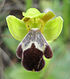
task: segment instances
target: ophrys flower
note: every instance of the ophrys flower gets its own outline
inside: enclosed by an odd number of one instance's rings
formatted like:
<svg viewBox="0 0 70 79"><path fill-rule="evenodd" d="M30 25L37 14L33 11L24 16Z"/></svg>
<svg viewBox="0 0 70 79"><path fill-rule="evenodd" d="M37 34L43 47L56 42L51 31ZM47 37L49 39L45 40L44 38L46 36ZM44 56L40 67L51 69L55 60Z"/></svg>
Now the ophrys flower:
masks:
<svg viewBox="0 0 70 79"><path fill-rule="evenodd" d="M12 15L10 15L6 18L9 30L14 38L17 40L21 41L19 45L18 44L17 52L17 56L20 60L21 58L22 65L28 70L33 71L31 70L38 71L39 71L44 67L45 63L44 58L43 60L43 55L48 59L52 57L53 56L52 51L48 43L49 42L51 42L57 38L60 34L62 30L63 22L63 18L62 20L61 16L55 17L57 18L51 19L56 15L51 11L50 10L46 13L41 13L35 8L31 8L27 10L25 14L23 11L23 16L24 16L21 20Z"/></svg>

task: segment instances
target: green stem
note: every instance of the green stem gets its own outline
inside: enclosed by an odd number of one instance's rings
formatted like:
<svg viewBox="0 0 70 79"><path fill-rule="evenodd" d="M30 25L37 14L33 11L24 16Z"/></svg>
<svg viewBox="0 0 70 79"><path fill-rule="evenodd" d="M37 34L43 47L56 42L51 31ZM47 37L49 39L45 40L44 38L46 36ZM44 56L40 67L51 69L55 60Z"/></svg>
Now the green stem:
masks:
<svg viewBox="0 0 70 79"><path fill-rule="evenodd" d="M64 21L63 34L65 42L67 39L68 41L69 35L69 12L68 12L70 8L69 7L68 0L63 0L63 15Z"/></svg>
<svg viewBox="0 0 70 79"><path fill-rule="evenodd" d="M26 11L27 9L32 7L32 0L25 0L26 2Z"/></svg>

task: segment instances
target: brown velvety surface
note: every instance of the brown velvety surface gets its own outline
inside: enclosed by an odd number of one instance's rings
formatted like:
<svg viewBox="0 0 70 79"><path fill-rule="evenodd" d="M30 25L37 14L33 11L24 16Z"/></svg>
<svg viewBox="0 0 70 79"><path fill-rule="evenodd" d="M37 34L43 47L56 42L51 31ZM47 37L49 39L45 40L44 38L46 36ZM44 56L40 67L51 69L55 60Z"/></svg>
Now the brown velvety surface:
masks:
<svg viewBox="0 0 70 79"><path fill-rule="evenodd" d="M31 70L38 71L39 71L44 67L45 63L42 57L43 57L43 52L36 48L35 47L34 42L31 47L31 48L28 49L23 52L23 58L22 63L24 67L28 70L30 70L33 71Z"/></svg>
<svg viewBox="0 0 70 79"><path fill-rule="evenodd" d="M45 57L48 58L52 58L53 54L51 49L49 45L47 46L46 47L44 53Z"/></svg>
<svg viewBox="0 0 70 79"><path fill-rule="evenodd" d="M17 49L16 52L18 54L16 54L18 58L20 58L21 60L22 56L22 51L21 44L20 44Z"/></svg>

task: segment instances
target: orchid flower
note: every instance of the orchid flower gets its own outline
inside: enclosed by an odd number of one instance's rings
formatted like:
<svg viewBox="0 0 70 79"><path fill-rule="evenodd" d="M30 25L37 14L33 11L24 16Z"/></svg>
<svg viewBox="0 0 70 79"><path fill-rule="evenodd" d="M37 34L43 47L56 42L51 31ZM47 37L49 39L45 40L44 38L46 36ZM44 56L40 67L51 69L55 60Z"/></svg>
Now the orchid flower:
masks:
<svg viewBox="0 0 70 79"><path fill-rule="evenodd" d="M11 15L7 16L6 20L8 25L9 30L12 35L15 39L20 41L20 43L17 48L16 53L17 57L22 60L21 61L21 62L25 69L32 71L39 71L44 67L45 63L43 56L44 56L48 59L52 58L53 55L52 50L49 45L48 43L54 41L60 34L62 30L63 24L63 20L61 16L55 17L55 15L51 10L47 10L47 12L42 13L38 10L35 8L31 8L29 9L25 12L22 12L23 18L21 19L14 17L16 16Z"/></svg>

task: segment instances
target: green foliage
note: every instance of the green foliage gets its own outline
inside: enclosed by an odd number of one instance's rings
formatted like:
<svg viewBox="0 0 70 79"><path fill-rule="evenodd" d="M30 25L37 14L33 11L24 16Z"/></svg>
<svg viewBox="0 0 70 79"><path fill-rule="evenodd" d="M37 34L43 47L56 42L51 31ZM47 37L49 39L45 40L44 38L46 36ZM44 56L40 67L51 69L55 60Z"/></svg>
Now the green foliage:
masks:
<svg viewBox="0 0 70 79"><path fill-rule="evenodd" d="M14 39L10 34L8 30L9 29L6 29L3 34L4 35L2 39L4 43L8 48L10 50L14 53L16 53L16 49L19 43L19 42Z"/></svg>
<svg viewBox="0 0 70 79"><path fill-rule="evenodd" d="M33 7L32 6L32 2L34 1L30 0L25 0L26 4L26 9Z"/></svg>
<svg viewBox="0 0 70 79"><path fill-rule="evenodd" d="M69 29L70 19L70 11L69 13L70 9L70 2L66 1L68 0L63 0L63 9L61 10L63 10L62 14L63 14L64 21L64 25L63 32L64 41L68 40L70 37L69 33L70 29L69 31L70 27Z"/></svg>

